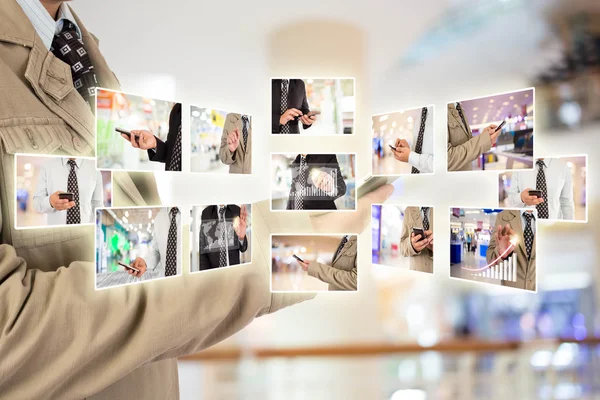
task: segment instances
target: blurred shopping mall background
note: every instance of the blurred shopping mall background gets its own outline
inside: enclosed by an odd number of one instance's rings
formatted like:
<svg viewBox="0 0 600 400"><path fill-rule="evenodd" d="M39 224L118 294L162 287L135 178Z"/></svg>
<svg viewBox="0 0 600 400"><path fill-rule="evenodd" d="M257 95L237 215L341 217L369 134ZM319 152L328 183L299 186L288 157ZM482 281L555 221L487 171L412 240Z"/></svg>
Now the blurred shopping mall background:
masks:
<svg viewBox="0 0 600 400"><path fill-rule="evenodd" d="M18 227L42 227L47 226L47 215L36 211L34 207L33 200L39 181L40 168L52 158L36 156L20 155L16 159L15 165L16 165L16 206L17 213L16 218ZM111 171L101 171L103 184L103 191L104 207L111 207L112 189L112 182Z"/></svg>
<svg viewBox="0 0 600 400"><path fill-rule="evenodd" d="M315 300L260 318L229 340L180 362L181 399L327 399L334 398L357 399L594 399L600 397L600 345L600 282L597 245L600 240L599 193L593 174L600 158L600 80L598 43L600 36L600 3L595 0L460 0L347 2L306 0L291 12L273 6L272 0L235 1L235 11L224 13L222 3L172 3L187 8L174 19L165 19L164 4L156 0L129 2L106 0L100 5L95 2L75 2L74 6L90 30L99 37L103 54L127 91L224 109L247 110L254 118L255 169L252 177L231 177L234 183L223 183L221 178L173 177L172 197L192 203L203 188L210 188L209 201L235 186L240 193L256 194L252 201L265 200L270 192L269 153L296 151L357 152L357 179L371 171L370 116L432 103L441 111L448 102L535 86L536 152L547 155L588 154L591 177L588 197L589 223L551 223L543 228L544 238L538 244L538 294L521 293L507 288L449 279L449 251L440 253L433 277L370 264L370 231L360 236L359 258L367 267L359 271L360 291L355 295L321 294ZM287 76L354 76L356 80L356 135L336 141L301 142L289 137L270 142L270 77ZM449 232L447 213L451 206L498 207L498 173L445 174L445 112L436 112L436 175L403 178L401 199L392 199L398 204L417 204L424 200L437 207L436 230ZM449 234L437 237L439 247L449 248ZM143 29L129 29L132 22L141 22ZM160 28L168 22L169 35Z"/></svg>

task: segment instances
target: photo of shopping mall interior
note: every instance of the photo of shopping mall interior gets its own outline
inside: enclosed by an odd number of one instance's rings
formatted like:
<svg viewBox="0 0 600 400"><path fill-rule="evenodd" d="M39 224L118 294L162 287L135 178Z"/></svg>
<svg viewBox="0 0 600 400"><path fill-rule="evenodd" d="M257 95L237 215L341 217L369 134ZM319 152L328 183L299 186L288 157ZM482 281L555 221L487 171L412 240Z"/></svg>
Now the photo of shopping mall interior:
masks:
<svg viewBox="0 0 600 400"><path fill-rule="evenodd" d="M567 164L571 176L572 188L573 192L572 194L574 210L574 221L578 221L582 222L587 220L587 167L586 156L570 156L568 157L556 157ZM508 194L511 188L512 178L515 172L509 171L499 172L499 207L510 207L508 200Z"/></svg>
<svg viewBox="0 0 600 400"><path fill-rule="evenodd" d="M159 162L151 162L146 151L135 148L114 129L118 128L129 131L134 130L147 130L161 140L166 141L169 129L169 115L174 104L170 101L161 100L135 95L101 89L97 90L97 165L99 169L108 169L138 171L164 171L165 165Z"/></svg>
<svg viewBox="0 0 600 400"><path fill-rule="evenodd" d="M226 174L229 170L229 166L220 161L219 152L221 144L221 139L223 132L223 127L227 116L227 112L208 108L200 108L195 106L191 106L190 126L191 132L191 172L221 173Z"/></svg>
<svg viewBox="0 0 600 400"><path fill-rule="evenodd" d="M20 155L16 158L16 202L17 206L16 223L18 228L31 227L43 227L48 226L47 215L36 211L33 204L33 198L38 187L40 170L47 162L55 157ZM112 180L111 171L101 171L103 186L102 184L103 192L104 207L110 207L112 195ZM92 158L89 162L96 162Z"/></svg>
<svg viewBox="0 0 600 400"><path fill-rule="evenodd" d="M320 111L320 113L316 118L316 122L308 129L304 129L300 126L300 134L313 136L350 134L354 133L355 106L354 89L354 79L332 79L308 78L304 80L308 103L311 111Z"/></svg>
<svg viewBox="0 0 600 400"><path fill-rule="evenodd" d="M374 116L372 118L373 151L372 166L373 175L397 175L410 174L412 166L405 162L400 162L394 158L392 150L389 146L395 146L396 139L404 139L414 148L416 144L413 138L415 130L415 125L417 125L417 133L421 116L422 108L409 109L411 110L392 112ZM434 118L433 113L433 106L428 109L428 118Z"/></svg>
<svg viewBox="0 0 600 400"><path fill-rule="evenodd" d="M170 33L158 27L137 37L135 54L123 42L123 31L115 29L141 19L160 22L165 16L164 2L148 0L141 15L139 7L123 7L113 0L106 3L118 8L110 24L95 20L99 7L96 2L75 2L74 6L100 40L109 62L125 88L142 88L159 71L176 83L161 92L176 91L175 99L246 111L254 115L255 140L270 131L270 78L276 76L353 76L356 84L356 135L331 145L335 152L361 151L358 179L371 172L371 116L391 110L409 109L418 104L436 104L436 174L417 178L427 182L440 176L440 187L448 187L445 158L446 103L535 86L535 151L547 155L589 154L589 171L597 171L600 158L600 70L600 3L596 0L510 0L405 2L332 2L307 0L290 12L271 3L235 1L224 15L222 2L189 3ZM315 299L259 318L233 336L201 352L178 360L181 400L230 399L382 399L386 400L523 399L593 400L600 398L600 295L598 187L591 183L588 195L589 223L545 223L537 251L545 257L538 271L538 291L534 294L492 285L449 278L449 252L444 242L433 275L412 273L370 264L371 229L359 237L359 293L319 294ZM451 174L462 186L419 199L407 190L402 205L426 201L445 215L451 205L497 207L497 174L490 171L489 195L484 205L472 202L443 203L461 190L470 193L481 188L480 172ZM270 157L268 144L254 146L255 167ZM140 72L140 53L152 58L151 74ZM407 188L417 190L416 177L405 177ZM252 171L264 180L270 170ZM295 138L277 138L293 147ZM177 63L184 51L186 64ZM282 146L270 151L290 152ZM297 151L315 151L309 145Z"/></svg>
<svg viewBox="0 0 600 400"><path fill-rule="evenodd" d="M524 169L533 168L534 138L534 89L527 89L520 91L504 93L473 99L461 100L460 104L471 129L473 136L479 135L484 128L491 124L499 125L505 122L497 139L496 145L472 162L472 170L491 170Z"/></svg>
<svg viewBox="0 0 600 400"><path fill-rule="evenodd" d="M328 290L328 284L314 277L308 275L301 267L294 255L305 261L314 261L331 266L332 259L342 239L342 235L272 235L271 240L271 285L272 291L301 292L316 292Z"/></svg>
<svg viewBox="0 0 600 400"><path fill-rule="evenodd" d="M140 277L131 276L119 262L129 265L138 257L144 258L151 250L154 232L154 222L157 214L162 208L152 208L143 207L139 208L124 208L98 209L96 220L96 288L105 288L154 279L159 277L157 272L149 269Z"/></svg>

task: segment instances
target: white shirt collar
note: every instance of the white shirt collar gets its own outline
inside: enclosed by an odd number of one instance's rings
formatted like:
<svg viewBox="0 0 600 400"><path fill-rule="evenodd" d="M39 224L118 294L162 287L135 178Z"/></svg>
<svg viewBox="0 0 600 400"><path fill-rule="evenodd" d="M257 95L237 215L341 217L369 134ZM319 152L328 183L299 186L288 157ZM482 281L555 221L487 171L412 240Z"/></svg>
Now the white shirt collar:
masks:
<svg viewBox="0 0 600 400"><path fill-rule="evenodd" d="M69 166L68 162L70 159L71 158L67 158L63 157L62 159L61 157L62 165L65 166ZM81 161L83 160L75 159L74 160L76 165L79 169L81 166Z"/></svg>
<svg viewBox="0 0 600 400"><path fill-rule="evenodd" d="M61 32L65 20L72 22L75 26L80 39L82 35L81 31L68 5L64 1L61 5L58 12L58 18L56 22L44 7L39 0L17 0L24 12L31 22L37 33L39 35L47 49L50 50L53 40L55 35Z"/></svg>

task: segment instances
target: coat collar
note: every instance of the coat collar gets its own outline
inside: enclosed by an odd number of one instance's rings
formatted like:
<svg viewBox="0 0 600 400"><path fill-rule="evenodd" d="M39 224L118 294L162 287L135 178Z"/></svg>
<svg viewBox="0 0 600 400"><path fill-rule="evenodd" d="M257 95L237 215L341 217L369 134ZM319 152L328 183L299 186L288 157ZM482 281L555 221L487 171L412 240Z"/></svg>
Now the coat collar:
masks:
<svg viewBox="0 0 600 400"><path fill-rule="evenodd" d="M19 4L13 0L4 0L0 2L0 19L2 20L2 24L0 24L0 41L12 43L32 48L37 34L35 29Z"/></svg>

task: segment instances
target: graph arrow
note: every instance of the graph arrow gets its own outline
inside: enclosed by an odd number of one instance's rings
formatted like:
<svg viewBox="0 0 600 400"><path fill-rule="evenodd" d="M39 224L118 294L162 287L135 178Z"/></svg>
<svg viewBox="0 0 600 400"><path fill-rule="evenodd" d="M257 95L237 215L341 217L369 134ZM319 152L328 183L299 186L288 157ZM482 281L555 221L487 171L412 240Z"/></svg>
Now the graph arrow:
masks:
<svg viewBox="0 0 600 400"><path fill-rule="evenodd" d="M518 241L517 237L514 237L510 239L510 246L501 254L494 260L486 266L478 268L472 268L462 267L460 268L471 272L479 272L489 268L495 265L499 260L503 259L505 255L509 254L515 247Z"/></svg>

